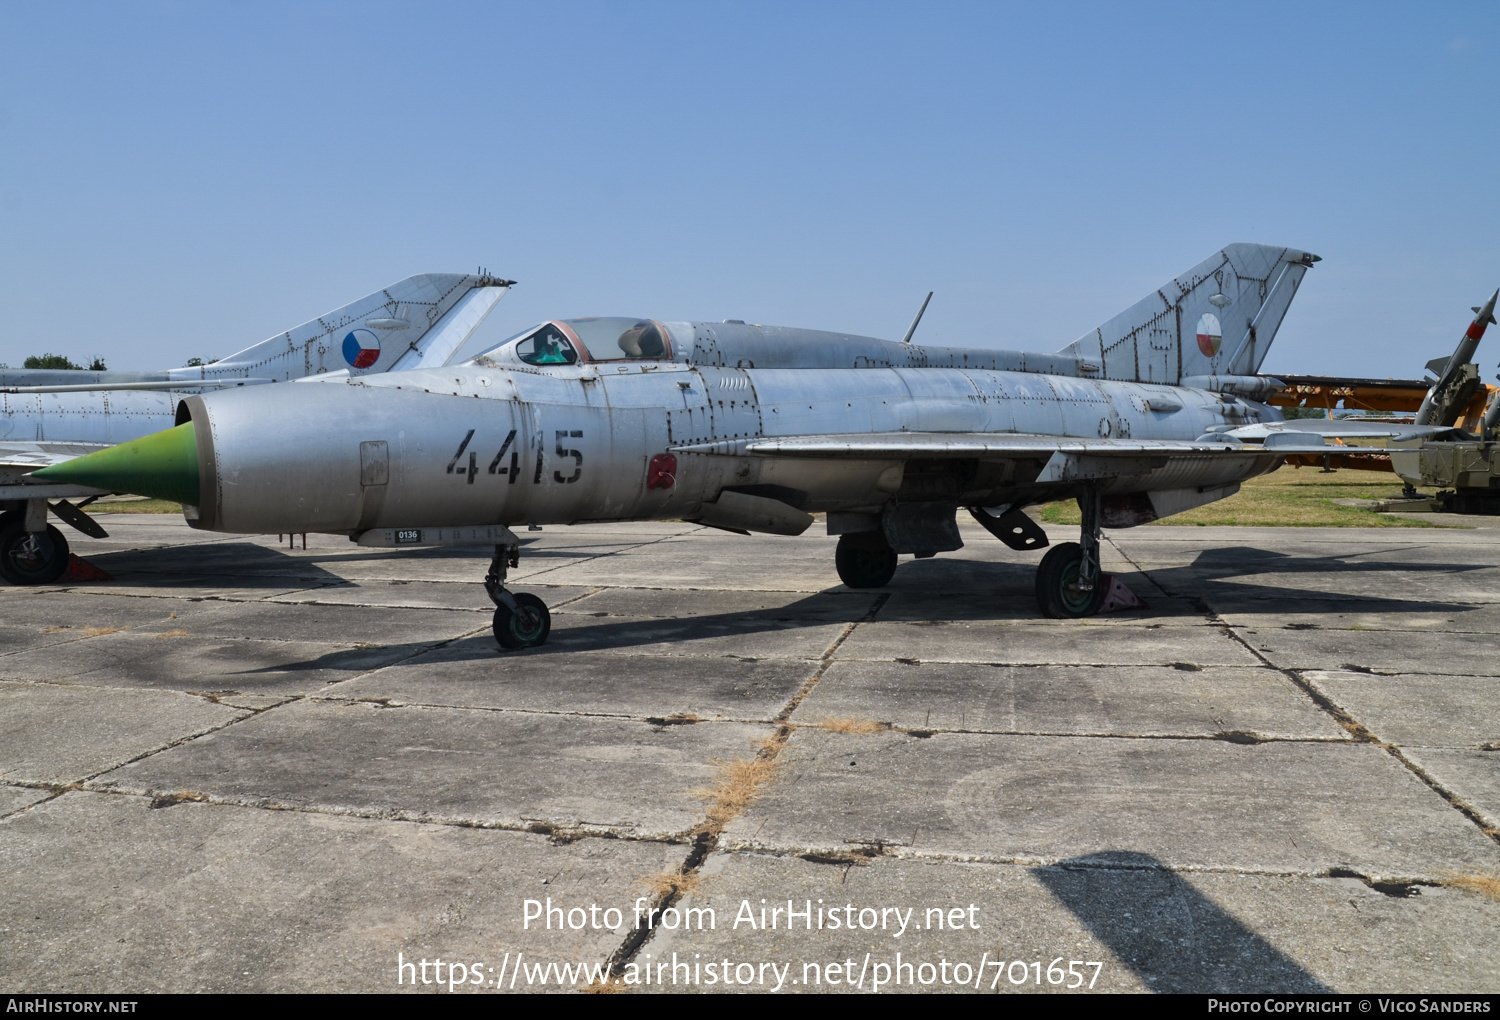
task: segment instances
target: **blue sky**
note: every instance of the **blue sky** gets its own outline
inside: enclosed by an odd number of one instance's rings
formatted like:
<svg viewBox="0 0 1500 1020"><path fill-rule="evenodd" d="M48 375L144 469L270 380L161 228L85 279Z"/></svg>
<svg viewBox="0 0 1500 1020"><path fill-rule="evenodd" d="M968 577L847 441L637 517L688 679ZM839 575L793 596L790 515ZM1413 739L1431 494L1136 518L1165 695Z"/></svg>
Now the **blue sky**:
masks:
<svg viewBox="0 0 1500 1020"><path fill-rule="evenodd" d="M338 4L122 3L25 4L4 0L0 15L0 362L47 350L144 369L226 354L415 272L488 269L521 281L482 329L493 340L541 318L593 314L758 321L899 337L927 289L937 291L918 338L978 347L1059 348L1231 240L1305 247L1325 258L1306 279L1265 368L1287 372L1409 376L1453 347L1475 305L1500 284L1496 97L1500 97L1500 5L1340 3L1037 4L755 3ZM1500 355L1499 337L1480 353L1486 379Z"/></svg>

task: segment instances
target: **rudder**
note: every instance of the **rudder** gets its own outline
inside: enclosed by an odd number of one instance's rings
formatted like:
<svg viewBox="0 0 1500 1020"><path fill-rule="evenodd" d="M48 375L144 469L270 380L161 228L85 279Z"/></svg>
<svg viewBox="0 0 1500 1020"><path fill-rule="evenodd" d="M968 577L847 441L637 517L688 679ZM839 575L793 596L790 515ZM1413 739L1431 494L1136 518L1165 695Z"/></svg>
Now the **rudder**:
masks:
<svg viewBox="0 0 1500 1020"><path fill-rule="evenodd" d="M1319 257L1297 249L1239 242L1228 246L1059 352L1101 365L1103 378L1178 385L1186 378L1249 376L1258 372L1304 274Z"/></svg>

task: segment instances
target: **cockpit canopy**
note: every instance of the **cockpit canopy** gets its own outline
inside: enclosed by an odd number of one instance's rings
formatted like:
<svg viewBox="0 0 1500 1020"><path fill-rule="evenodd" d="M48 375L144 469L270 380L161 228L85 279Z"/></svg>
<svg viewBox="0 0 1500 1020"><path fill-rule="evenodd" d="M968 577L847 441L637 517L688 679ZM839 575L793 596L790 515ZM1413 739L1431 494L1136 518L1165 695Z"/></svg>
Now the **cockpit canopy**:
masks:
<svg viewBox="0 0 1500 1020"><path fill-rule="evenodd" d="M562 324L572 330L587 348L592 360L599 361L630 359L664 359L670 356L665 330L652 320L617 317L594 317L563 320Z"/></svg>
<svg viewBox="0 0 1500 1020"><path fill-rule="evenodd" d="M581 361L596 362L634 360L663 360L671 358L671 348L666 329L654 320L625 317L589 317L553 321L529 328L478 356L475 361L489 361L513 346L514 356L527 365L575 365Z"/></svg>

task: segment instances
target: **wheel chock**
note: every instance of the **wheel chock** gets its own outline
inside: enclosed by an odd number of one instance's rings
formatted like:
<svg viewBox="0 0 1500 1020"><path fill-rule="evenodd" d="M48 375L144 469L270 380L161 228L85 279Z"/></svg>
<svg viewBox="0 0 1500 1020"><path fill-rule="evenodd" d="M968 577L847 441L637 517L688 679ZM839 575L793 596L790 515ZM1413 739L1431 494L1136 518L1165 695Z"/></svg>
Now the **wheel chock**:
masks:
<svg viewBox="0 0 1500 1020"><path fill-rule="evenodd" d="M1106 592L1098 613L1117 611L1148 608L1148 604L1112 574L1105 574L1100 579L1106 586Z"/></svg>
<svg viewBox="0 0 1500 1020"><path fill-rule="evenodd" d="M66 583L113 580L112 575L70 552L67 567L55 583Z"/></svg>

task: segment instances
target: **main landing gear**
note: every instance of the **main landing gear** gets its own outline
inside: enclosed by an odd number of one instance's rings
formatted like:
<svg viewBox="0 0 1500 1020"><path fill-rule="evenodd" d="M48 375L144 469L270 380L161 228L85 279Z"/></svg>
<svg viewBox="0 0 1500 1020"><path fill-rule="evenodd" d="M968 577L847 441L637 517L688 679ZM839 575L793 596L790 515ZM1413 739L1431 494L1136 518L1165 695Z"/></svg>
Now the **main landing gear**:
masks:
<svg viewBox="0 0 1500 1020"><path fill-rule="evenodd" d="M881 588L889 584L897 568L897 555L881 531L844 534L839 537L835 557L836 571L845 585L853 589Z"/></svg>
<svg viewBox="0 0 1500 1020"><path fill-rule="evenodd" d="M497 545L489 570L484 580L485 589L496 605L492 626L494 635L502 648L515 649L539 646L545 643L550 632L550 613L544 602L536 596L528 593L512 593L504 587L509 568L519 564L519 545Z"/></svg>
<svg viewBox="0 0 1500 1020"><path fill-rule="evenodd" d="M1100 493L1096 487L1089 487L1078 499L1082 514L1081 541L1077 543L1065 543L1054 547L1045 555L1038 568L1036 586L1038 604L1043 615L1053 618L1080 618L1097 614L1104 600L1106 588L1100 566Z"/></svg>
<svg viewBox="0 0 1500 1020"><path fill-rule="evenodd" d="M67 568L70 554L68 542L57 528L46 523L47 504L45 500L32 500L25 511L0 512L0 577L15 585L36 585L49 584L57 580Z"/></svg>

